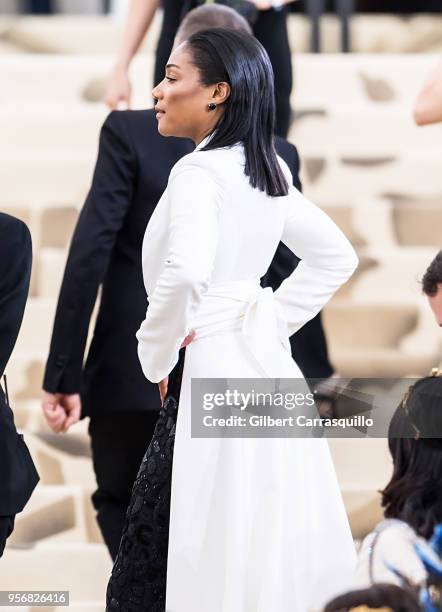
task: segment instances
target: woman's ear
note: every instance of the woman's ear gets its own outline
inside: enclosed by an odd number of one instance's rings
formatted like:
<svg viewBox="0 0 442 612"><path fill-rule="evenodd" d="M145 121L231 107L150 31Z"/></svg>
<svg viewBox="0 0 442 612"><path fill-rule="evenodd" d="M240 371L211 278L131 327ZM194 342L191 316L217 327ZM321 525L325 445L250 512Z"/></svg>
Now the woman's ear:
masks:
<svg viewBox="0 0 442 612"><path fill-rule="evenodd" d="M230 95L230 85L226 82L221 82L216 85L213 91L212 97L214 102L219 105L224 103L228 99Z"/></svg>

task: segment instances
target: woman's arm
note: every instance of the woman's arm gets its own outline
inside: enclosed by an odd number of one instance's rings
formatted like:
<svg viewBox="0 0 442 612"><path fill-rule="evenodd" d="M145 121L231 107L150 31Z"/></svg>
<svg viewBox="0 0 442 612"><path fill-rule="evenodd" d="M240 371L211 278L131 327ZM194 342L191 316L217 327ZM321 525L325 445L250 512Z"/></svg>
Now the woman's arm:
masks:
<svg viewBox="0 0 442 612"><path fill-rule="evenodd" d="M105 102L112 109L116 109L120 102L126 102L129 107L130 104L131 90L128 74L129 65L150 26L156 11L159 5L159 0L131 0L122 40L113 71L105 95Z"/></svg>
<svg viewBox="0 0 442 612"><path fill-rule="evenodd" d="M414 107L414 119L417 125L421 126L442 121L442 62L441 62L425 84L420 92Z"/></svg>
<svg viewBox="0 0 442 612"><path fill-rule="evenodd" d="M146 317L137 333L139 359L146 378L152 382L159 382L169 374L177 362L179 349L190 330L189 326L200 302L202 294L206 291L211 277L216 252L218 235L218 213L219 189L208 173L197 166L182 166L172 173L167 187L171 213L168 252L163 271L149 300Z"/></svg>
<svg viewBox="0 0 442 612"><path fill-rule="evenodd" d="M357 267L358 259L354 250L347 238L329 217L320 209L308 200L297 190L290 188L291 201L283 232L282 240L301 260L294 272L284 281L274 295L282 307L288 324L289 336L293 334L322 309L339 287L347 281Z"/></svg>

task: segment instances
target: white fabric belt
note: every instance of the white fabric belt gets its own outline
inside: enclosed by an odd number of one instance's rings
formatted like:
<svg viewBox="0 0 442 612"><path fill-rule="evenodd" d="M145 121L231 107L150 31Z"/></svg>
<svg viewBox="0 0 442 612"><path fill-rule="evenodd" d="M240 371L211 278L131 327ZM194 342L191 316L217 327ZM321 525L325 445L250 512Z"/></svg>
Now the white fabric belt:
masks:
<svg viewBox="0 0 442 612"><path fill-rule="evenodd" d="M229 331L242 331L248 347L251 353L262 369L265 375L269 377L275 376L276 366L281 354L281 344L291 354L287 325L280 305L275 298L271 287L262 288L258 280L246 280L212 284L203 296L195 318L191 327L196 332L195 341L205 337L212 336Z"/></svg>

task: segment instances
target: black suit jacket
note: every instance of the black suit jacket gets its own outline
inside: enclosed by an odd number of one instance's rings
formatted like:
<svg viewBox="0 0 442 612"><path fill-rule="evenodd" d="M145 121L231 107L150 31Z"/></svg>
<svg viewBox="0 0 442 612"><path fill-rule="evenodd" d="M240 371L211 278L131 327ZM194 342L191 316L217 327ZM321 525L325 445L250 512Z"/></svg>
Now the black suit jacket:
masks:
<svg viewBox="0 0 442 612"><path fill-rule="evenodd" d="M159 136L154 110L112 112L105 121L100 134L99 152L91 188L81 213L73 236L60 292L43 386L49 392L74 393L81 391L84 416L106 411L131 411L158 410L160 406L158 387L145 379L138 360L135 334L144 318L147 302L142 276L141 251L143 236L150 217L166 186L171 169L180 158L195 148L190 140ZM298 260L281 244L272 270L266 275L266 283L277 286L292 270ZM278 137L277 149L292 171L295 186L300 187L298 176L299 160L295 147ZM100 283L102 287L101 301L92 341L84 369L83 362L89 323Z"/></svg>
<svg viewBox="0 0 442 612"><path fill-rule="evenodd" d="M2 377L16 341L22 320L29 287L32 257L32 245L29 231L24 223L13 217L0 212L0 378ZM14 515L23 509L39 479L33 463L22 437L16 431L12 412L6 400L4 391L0 387L0 516Z"/></svg>

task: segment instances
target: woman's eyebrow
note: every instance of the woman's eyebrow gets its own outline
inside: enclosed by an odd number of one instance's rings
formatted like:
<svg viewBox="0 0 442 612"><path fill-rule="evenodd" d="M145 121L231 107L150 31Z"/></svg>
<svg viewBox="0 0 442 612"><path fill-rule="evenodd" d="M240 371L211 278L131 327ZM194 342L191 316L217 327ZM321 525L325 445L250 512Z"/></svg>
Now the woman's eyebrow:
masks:
<svg viewBox="0 0 442 612"><path fill-rule="evenodd" d="M167 63L166 68L172 68L172 67L180 69L180 67L178 65L174 64L168 64Z"/></svg>

